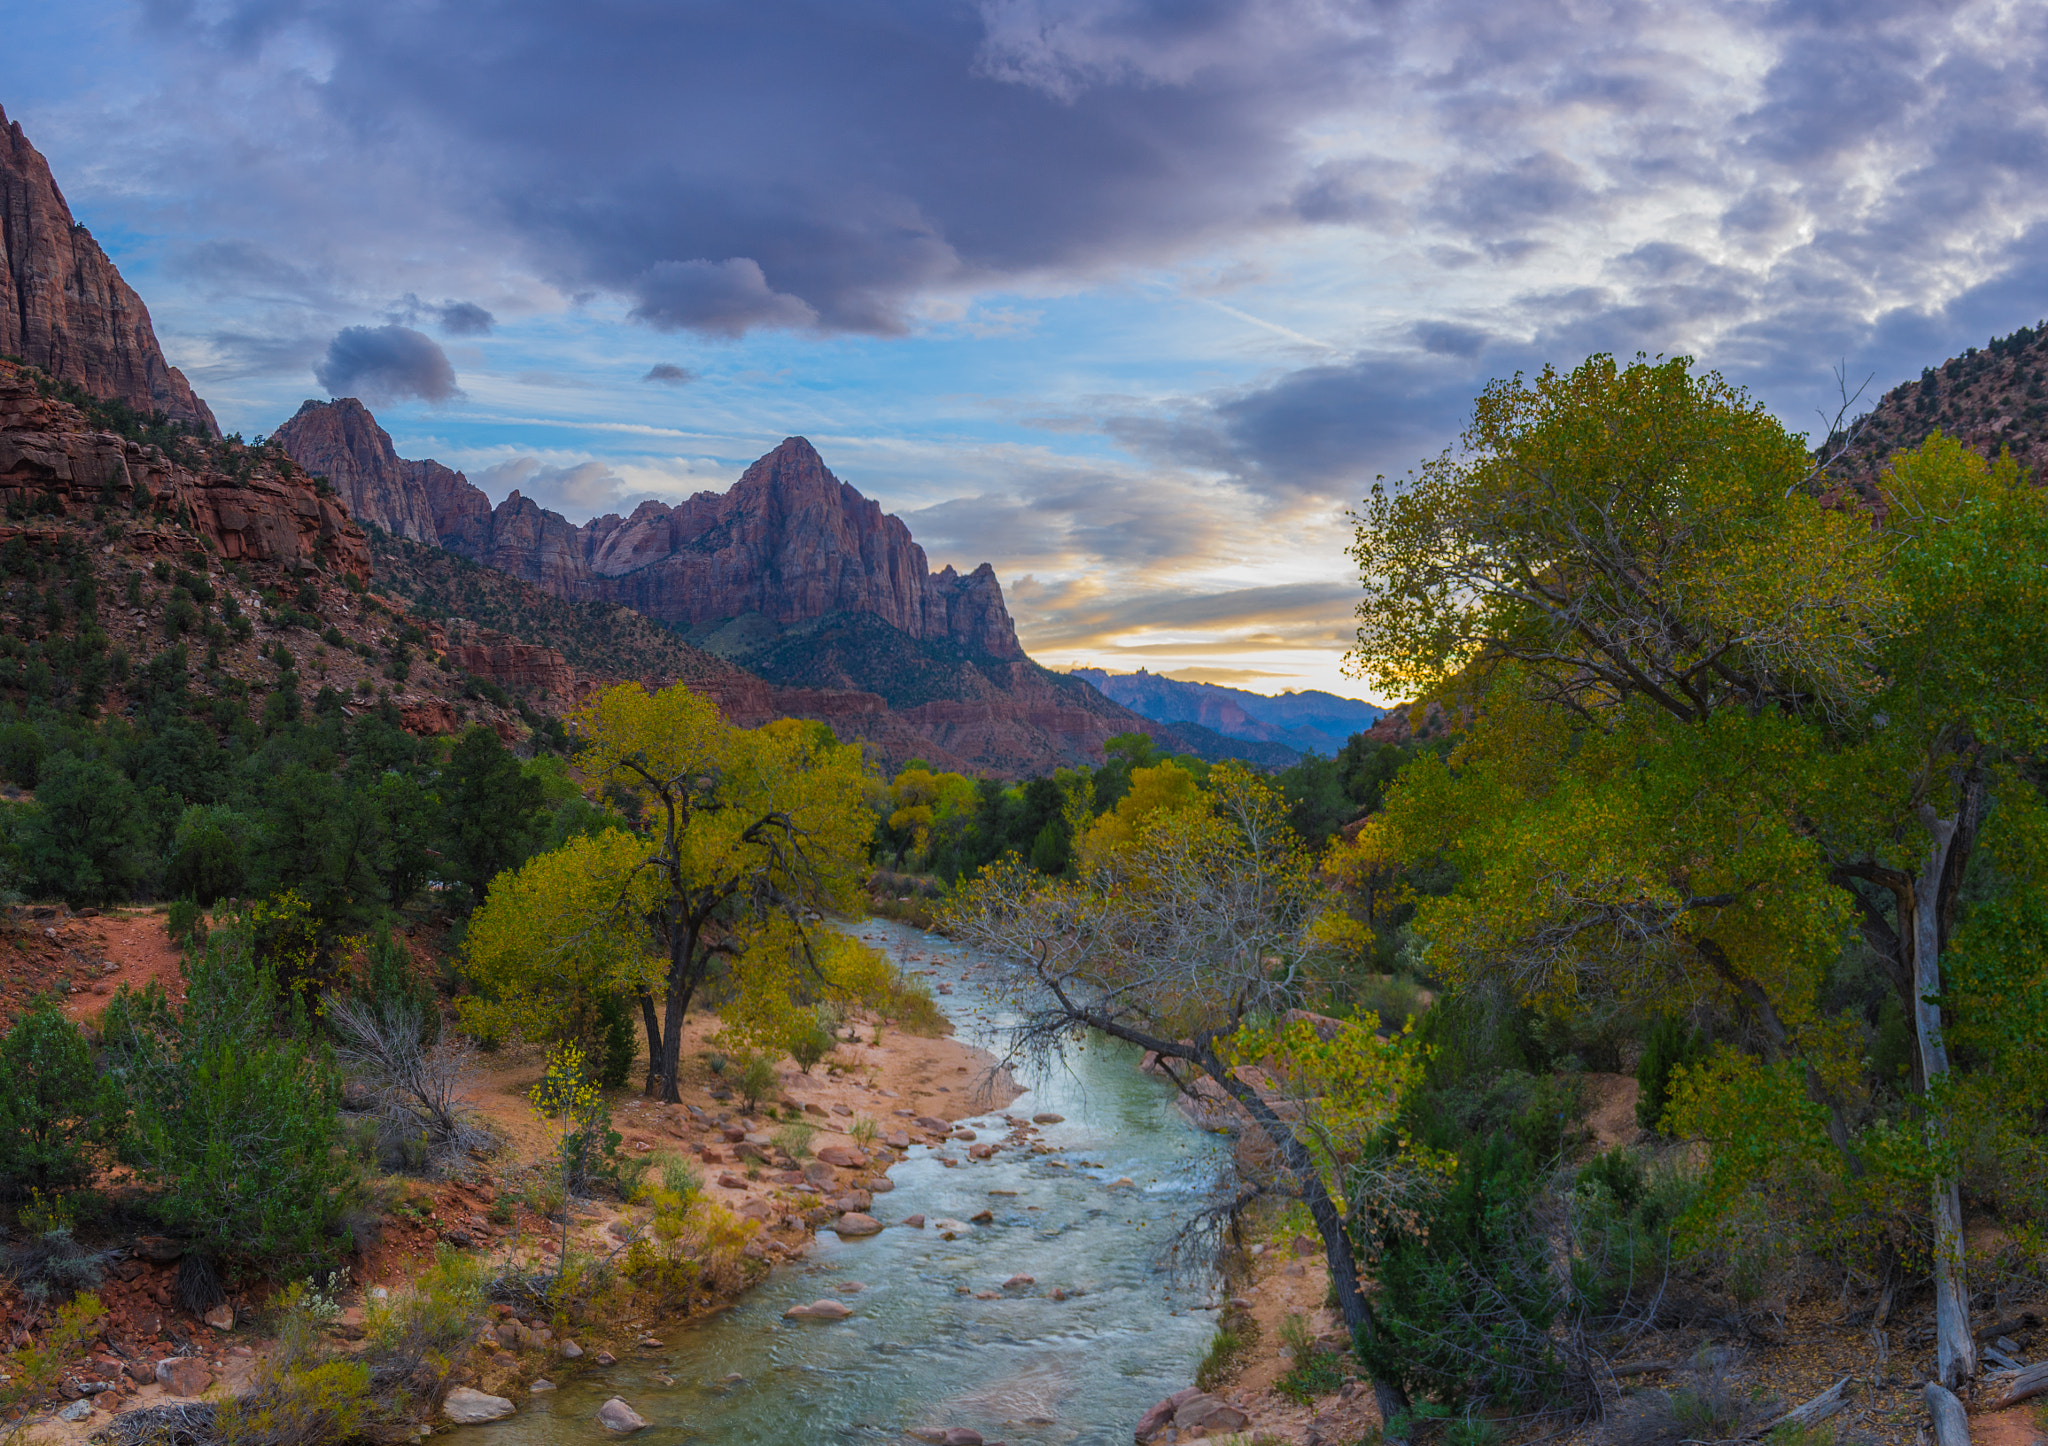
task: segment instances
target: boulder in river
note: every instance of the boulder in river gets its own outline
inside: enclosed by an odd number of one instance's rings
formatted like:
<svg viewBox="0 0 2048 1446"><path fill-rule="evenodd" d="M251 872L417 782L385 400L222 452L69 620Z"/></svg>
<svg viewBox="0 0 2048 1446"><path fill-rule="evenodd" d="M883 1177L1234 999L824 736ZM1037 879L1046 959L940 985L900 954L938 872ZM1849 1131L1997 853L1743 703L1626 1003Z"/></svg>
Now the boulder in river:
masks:
<svg viewBox="0 0 2048 1446"><path fill-rule="evenodd" d="M833 1228L843 1238L861 1237L877 1234L883 1227L875 1218L865 1213L850 1211L840 1216Z"/></svg>
<svg viewBox="0 0 2048 1446"><path fill-rule="evenodd" d="M846 1319L853 1314L851 1308L836 1300L822 1299L806 1305L792 1306L783 1313L785 1318L799 1320L836 1321Z"/></svg>
<svg viewBox="0 0 2048 1446"><path fill-rule="evenodd" d="M906 1228L923 1229L925 1225L925 1217L921 1212L905 1218L902 1223Z"/></svg>
<svg viewBox="0 0 2048 1446"><path fill-rule="evenodd" d="M457 1387L449 1392L443 1403L443 1413L453 1422L460 1425L481 1424L502 1419L513 1414L515 1409L513 1402L505 1398L491 1395L469 1387Z"/></svg>
<svg viewBox="0 0 2048 1446"><path fill-rule="evenodd" d="M1061 1123L1065 1120L1062 1115L1050 1112L1040 1112L1032 1116L1032 1123L1040 1125L1048 1125Z"/></svg>
<svg viewBox="0 0 2048 1446"><path fill-rule="evenodd" d="M1170 1394L1147 1411L1134 1427L1134 1439L1141 1446L1145 1446L1160 1436L1173 1422L1178 1409L1186 1403L1207 1394L1195 1386Z"/></svg>
<svg viewBox="0 0 2048 1446"><path fill-rule="evenodd" d="M867 1156L856 1146L832 1144L821 1147L816 1152L817 1158L825 1163L845 1169L859 1169L867 1164Z"/></svg>
<svg viewBox="0 0 2048 1446"><path fill-rule="evenodd" d="M980 1224L992 1223L994 1218L991 1210L985 1209L969 1217L971 1223Z"/></svg>
<svg viewBox="0 0 2048 1446"><path fill-rule="evenodd" d="M610 1431L621 1434L629 1434L645 1428L652 1424L619 1397L614 1396L602 1404L595 1415L598 1423Z"/></svg>

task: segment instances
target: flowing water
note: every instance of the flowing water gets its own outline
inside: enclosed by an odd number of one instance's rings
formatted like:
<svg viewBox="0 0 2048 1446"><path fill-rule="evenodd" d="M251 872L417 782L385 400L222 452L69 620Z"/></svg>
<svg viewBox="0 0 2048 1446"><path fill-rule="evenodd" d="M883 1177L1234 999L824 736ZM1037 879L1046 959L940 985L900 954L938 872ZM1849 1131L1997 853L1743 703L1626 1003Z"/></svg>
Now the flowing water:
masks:
<svg viewBox="0 0 2048 1446"><path fill-rule="evenodd" d="M876 1197L875 1215L892 1226L873 1238L844 1241L824 1231L803 1261L779 1266L735 1308L694 1329L660 1328L666 1346L521 1402L517 1416L463 1432L462 1446L566 1446L612 1439L592 1418L597 1405L617 1393L653 1423L635 1446L898 1442L910 1428L965 1426L1012 1446L1129 1442L1132 1424L1152 1403L1187 1384L1214 1331L1213 1280L1164 1270L1162 1250L1195 1206L1219 1161L1217 1143L1188 1126L1173 1105L1171 1087L1137 1071L1134 1051L1097 1041L1045 1075L1019 1075L1028 1092L1003 1109L1012 1115L1058 1112L1065 1122L1040 1128L1050 1156L1003 1150L993 1160L942 1167L922 1145L890 1172L896 1189ZM860 937L955 988L941 999L963 1039L996 1039L1011 1016L978 985L973 953L904 925L872 920L857 927ZM962 1221L987 1208L996 1218L946 1242L935 1232L893 1226L910 1214ZM856 1314L836 1324L786 1321L784 1309L820 1298L842 1299ZM1017 1274L1035 1277L1033 1287L1001 1291L1002 1282ZM993 1113L983 1138L1000 1138L1004 1127ZM1135 1187L1108 1188L1123 1176Z"/></svg>

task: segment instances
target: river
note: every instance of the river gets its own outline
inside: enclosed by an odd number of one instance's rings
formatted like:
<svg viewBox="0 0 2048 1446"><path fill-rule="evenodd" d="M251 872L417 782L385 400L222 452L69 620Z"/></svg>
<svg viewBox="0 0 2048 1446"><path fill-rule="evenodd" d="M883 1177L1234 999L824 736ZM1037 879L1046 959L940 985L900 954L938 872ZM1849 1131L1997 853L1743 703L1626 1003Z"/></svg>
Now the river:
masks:
<svg viewBox="0 0 2048 1446"><path fill-rule="evenodd" d="M942 1167L922 1145L890 1172L895 1190L876 1197L875 1214L892 1227L871 1238L843 1241L824 1231L803 1261L778 1266L734 1308L695 1328L662 1328L665 1347L520 1402L519 1413L503 1422L461 1430L462 1446L590 1446L611 1438L592 1418L597 1405L617 1393L654 1424L634 1438L637 1446L703 1442L731 1446L903 1441L911 1428L969 1427L1012 1446L1129 1443L1132 1423L1160 1398L1187 1385L1214 1332L1214 1279L1163 1270L1162 1249L1199 1201L1222 1158L1219 1143L1188 1126L1173 1105L1171 1087L1138 1071L1133 1051L1094 1041L1045 1075L1018 1075L1028 1092L1004 1108L1009 1114L1060 1113L1065 1122L1041 1128L1052 1155L1002 1151L993 1160ZM964 970L974 956L946 940L887 920L856 925L858 936L955 988L940 999L963 1039L996 1041L1012 1017ZM987 1208L996 1218L946 1242L935 1232L894 1226L912 1214L963 1221ZM785 1308L829 1296L854 1308L851 1319L827 1324L784 1321ZM1014 1275L1033 1276L1033 1286L1000 1289Z"/></svg>

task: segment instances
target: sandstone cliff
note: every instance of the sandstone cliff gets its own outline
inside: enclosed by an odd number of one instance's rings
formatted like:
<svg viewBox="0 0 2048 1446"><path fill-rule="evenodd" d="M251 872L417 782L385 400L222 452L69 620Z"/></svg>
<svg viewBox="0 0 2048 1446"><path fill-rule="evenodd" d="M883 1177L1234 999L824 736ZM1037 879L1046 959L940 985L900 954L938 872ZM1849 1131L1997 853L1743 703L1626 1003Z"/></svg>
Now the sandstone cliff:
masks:
<svg viewBox="0 0 2048 1446"><path fill-rule="evenodd" d="M430 544L438 541L433 513L423 481L425 468L457 476L433 462L407 462L398 457L389 436L358 399L344 398L327 403L310 400L269 438L309 472L326 478L341 496L354 518L394 534Z"/></svg>
<svg viewBox="0 0 2048 1446"><path fill-rule="evenodd" d="M245 560L299 571L312 568L367 577L371 568L366 538L335 497L326 495L282 453L228 442L181 442L175 458L160 447L94 428L79 409L48 395L33 373L12 363L0 362L0 501L21 515L91 515L99 507L134 517L123 529L123 546L138 552L180 553L194 534L226 561ZM0 539L34 530L0 526Z"/></svg>
<svg viewBox="0 0 2048 1446"><path fill-rule="evenodd" d="M86 229L75 222L45 160L0 109L0 354L18 357L61 381L74 382L96 398L121 401L144 417L158 411L211 437L220 433L212 414L181 373L164 360L146 307Z"/></svg>
<svg viewBox="0 0 2048 1446"><path fill-rule="evenodd" d="M992 567L985 564L963 577L949 566L934 574L904 523L832 475L808 440L792 437L750 466L730 491L700 493L677 505L645 501L626 517L610 513L580 526L515 491L496 506L461 474L431 461L406 461L358 400L310 401L272 435L300 464L331 479L358 518L413 540L430 541L570 599L620 604L682 629L752 614L784 626L838 613L872 615L913 640L945 640L974 657L1018 661L1024 657Z"/></svg>

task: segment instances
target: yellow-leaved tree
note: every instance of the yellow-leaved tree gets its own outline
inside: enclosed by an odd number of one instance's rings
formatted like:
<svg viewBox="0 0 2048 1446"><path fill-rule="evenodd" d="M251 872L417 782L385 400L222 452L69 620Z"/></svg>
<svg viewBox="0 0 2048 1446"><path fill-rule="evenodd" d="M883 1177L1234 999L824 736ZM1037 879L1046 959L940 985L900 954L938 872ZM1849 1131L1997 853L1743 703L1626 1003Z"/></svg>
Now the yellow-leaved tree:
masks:
<svg viewBox="0 0 2048 1446"><path fill-rule="evenodd" d="M650 1047L649 1087L675 1103L683 1021L715 958L728 959L736 992L722 1013L740 1039L780 1050L812 1022L805 1000L834 996L875 1003L893 981L887 962L843 935L814 927L822 910L856 913L873 821L867 775L857 746L841 745L822 724L783 719L756 729L737 729L722 720L714 703L679 683L654 693L629 682L599 693L569 721L583 748L577 762L592 786L626 790L642 799L642 828L574 840L496 882L470 928L467 957L481 997L468 1007L467 1021L487 1031L556 1038L588 1033L575 1001L621 990L637 996Z"/></svg>

